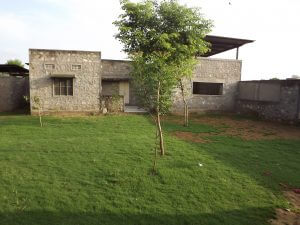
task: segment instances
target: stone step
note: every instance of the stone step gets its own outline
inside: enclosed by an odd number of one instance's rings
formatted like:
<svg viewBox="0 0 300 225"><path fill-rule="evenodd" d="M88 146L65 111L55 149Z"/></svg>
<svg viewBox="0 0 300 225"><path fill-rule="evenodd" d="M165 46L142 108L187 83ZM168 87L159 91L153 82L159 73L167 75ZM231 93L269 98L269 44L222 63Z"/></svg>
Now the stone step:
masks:
<svg viewBox="0 0 300 225"><path fill-rule="evenodd" d="M141 108L137 106L125 106L124 112L127 113L147 113L147 111L142 108Z"/></svg>

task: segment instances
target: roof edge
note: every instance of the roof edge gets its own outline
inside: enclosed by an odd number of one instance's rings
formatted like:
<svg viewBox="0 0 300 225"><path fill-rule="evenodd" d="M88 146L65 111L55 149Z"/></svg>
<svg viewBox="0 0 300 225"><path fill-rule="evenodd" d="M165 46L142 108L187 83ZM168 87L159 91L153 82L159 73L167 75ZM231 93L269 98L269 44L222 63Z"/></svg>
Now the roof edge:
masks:
<svg viewBox="0 0 300 225"><path fill-rule="evenodd" d="M101 55L101 51L97 51L81 50L74 50L58 49L43 49L33 48L29 48L29 52L34 51L41 51L56 52L67 52L82 53L100 53Z"/></svg>

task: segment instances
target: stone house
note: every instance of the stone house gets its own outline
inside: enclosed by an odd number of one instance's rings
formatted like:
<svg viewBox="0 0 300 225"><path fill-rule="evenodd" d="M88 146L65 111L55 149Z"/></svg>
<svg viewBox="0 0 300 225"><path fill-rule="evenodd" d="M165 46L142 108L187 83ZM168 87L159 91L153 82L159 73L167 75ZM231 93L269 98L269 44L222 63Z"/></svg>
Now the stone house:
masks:
<svg viewBox="0 0 300 225"><path fill-rule="evenodd" d="M30 93L31 99L36 95L41 101L43 112L83 112L96 113L100 112L102 108L101 101L104 97L113 96L123 96L124 105L137 105L137 103L130 75L130 62L117 60L102 60L100 52L71 51L59 50L30 49ZM237 88L237 84L241 77L241 66L242 62L239 60L224 60L204 58L199 58L199 64L196 66L194 75L188 86L190 92L189 99L190 111L209 110L224 110L228 111L233 110ZM179 112L182 110L181 97L180 91L176 89L174 97L174 103L172 111ZM31 113L35 113L34 103L32 103Z"/></svg>
<svg viewBox="0 0 300 225"><path fill-rule="evenodd" d="M42 49L29 49L29 84L31 113L34 114L38 112L33 99L37 97L40 101L41 107L44 113L76 112L81 113L101 113L104 108L113 108L111 102L116 102L115 110L124 111L125 106L137 106L138 104L130 74L131 66L129 61L123 60L114 60L102 59L101 52L93 51L85 51ZM191 80L186 81L188 92L188 99L190 111L194 112L212 110L232 111L234 110L238 87L238 83L241 79L241 73L242 61L238 59L238 50L240 46L253 42L250 40L211 36L206 36L206 41L211 42L211 51L205 55L198 58L199 62L196 67L193 76ZM235 48L237 49L236 59L215 59L207 57ZM179 90L174 90L174 103L172 109L173 112L182 112L183 108L181 94Z"/></svg>
<svg viewBox="0 0 300 225"><path fill-rule="evenodd" d="M130 75L130 62L122 60L109 60L101 58L101 52L62 50L30 49L29 54L30 76L29 75L31 103L31 112L36 114L36 109L32 100L35 95L40 99L44 113L59 112L71 112L100 113L107 104L107 100L115 96L121 97L119 104L118 110L123 111L125 106L136 105L138 104L134 91L133 84ZM252 42L251 40L237 39L213 36L207 36L207 40L212 44L210 53L207 53L204 57L198 58L199 63L195 69L194 75L190 81L188 81L187 86L190 93L188 99L190 107L190 111L194 112L206 110L214 110L233 111L237 92L237 85L241 78L241 70L242 62L238 58L238 48L244 44ZM207 57L233 48L237 48L237 58L233 60L223 59L213 59ZM174 103L172 109L173 112L181 112L182 108L181 95L179 90L174 90Z"/></svg>

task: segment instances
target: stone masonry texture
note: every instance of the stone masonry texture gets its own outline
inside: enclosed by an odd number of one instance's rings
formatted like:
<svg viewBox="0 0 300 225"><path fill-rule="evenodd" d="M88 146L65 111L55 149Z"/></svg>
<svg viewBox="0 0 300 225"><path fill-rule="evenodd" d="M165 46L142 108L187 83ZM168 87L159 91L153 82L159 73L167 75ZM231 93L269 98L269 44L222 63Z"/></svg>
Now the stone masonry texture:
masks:
<svg viewBox="0 0 300 225"><path fill-rule="evenodd" d="M43 112L58 112L62 111L79 112L100 112L101 75L101 52L79 51L53 50L49 50L29 49L30 73L30 88L31 110L33 114L37 111L34 107L33 97L37 96L40 100L42 107L41 106ZM53 82L53 78L51 78L51 74L71 74L75 75L73 82L73 96L58 96L54 95ZM55 64L55 69L47 69L45 64ZM72 65L81 65L81 70L73 70Z"/></svg>
<svg viewBox="0 0 300 225"><path fill-rule="evenodd" d="M233 111L234 109L237 92L237 85L241 78L241 70L242 62L239 60L213 59L214 58L198 58L198 64L197 64L193 75L191 79L184 82L186 89L186 94L190 112L213 111ZM192 93L193 82L200 82L223 83L223 95L198 95ZM183 102L181 92L179 88L174 91L174 101L172 109L172 112L179 113L183 113Z"/></svg>
<svg viewBox="0 0 300 225"><path fill-rule="evenodd" d="M102 96L112 95L114 91L117 95L119 82L129 82L129 105L137 105L137 99L135 95L134 86L130 74L131 68L130 61L120 60L102 60L100 52L78 51L56 50L30 49L29 53L30 65L30 81L31 111L34 115L37 111L32 100L36 96L40 98L43 112L101 112L101 100ZM192 79L184 81L187 88L187 98L191 113L192 112L221 110L224 111L233 111L237 92L237 84L241 77L241 61L237 60L229 60L205 58L198 58L199 62L196 67ZM75 76L73 80L73 88L74 92L73 96L58 96L54 95L53 82L52 74L71 74ZM223 94L218 96L192 94L193 82L202 82L223 83ZM174 102L171 112L182 113L183 109L182 99L180 89L174 90ZM81 70L72 70L72 65L81 65ZM55 68L50 69L45 66L47 64L54 64Z"/></svg>
<svg viewBox="0 0 300 225"><path fill-rule="evenodd" d="M285 121L289 121L294 122L299 121L300 117L300 80L267 80L265 81L243 81L239 83L239 93L238 98L236 104L236 112L243 114L249 114L257 116L268 120ZM262 98L268 93L273 98ZM267 84L270 88L265 88ZM275 99L274 97L279 96ZM245 89L240 89L243 87Z"/></svg>
<svg viewBox="0 0 300 225"><path fill-rule="evenodd" d="M131 70L130 61L120 60L111 60L103 59L102 61L101 59L102 74L102 78L103 80L108 79L112 80L113 79L130 79L130 72Z"/></svg>

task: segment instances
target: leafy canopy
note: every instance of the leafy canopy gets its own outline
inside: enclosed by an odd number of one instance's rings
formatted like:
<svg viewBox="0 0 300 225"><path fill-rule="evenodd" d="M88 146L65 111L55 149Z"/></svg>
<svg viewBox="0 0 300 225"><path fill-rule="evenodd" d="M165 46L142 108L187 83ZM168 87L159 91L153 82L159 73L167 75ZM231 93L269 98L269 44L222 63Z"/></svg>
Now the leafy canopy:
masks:
<svg viewBox="0 0 300 225"><path fill-rule="evenodd" d="M9 59L11 60L7 60L6 64L11 65L17 65L23 67L24 67L24 65L21 60L17 59Z"/></svg>
<svg viewBox="0 0 300 225"><path fill-rule="evenodd" d="M134 79L135 90L141 105L142 106L149 111L151 111L159 109L159 113L167 113L172 104L171 98L172 96L173 87L175 87L177 83L177 79L174 79L174 75L176 71L176 67L171 64L166 60L168 59L167 55L162 55L162 53L158 53L156 54L151 54L144 56L141 54L136 54L134 59L132 63L133 67L132 75ZM160 93L159 100L157 100L157 95L158 88Z"/></svg>
<svg viewBox="0 0 300 225"><path fill-rule="evenodd" d="M124 45L124 51L130 54L142 52L143 56L151 54L155 52L164 52L169 54L168 61L181 60L186 58L193 57L197 54L201 55L205 53L209 50L209 45L203 39L212 28L212 22L203 18L200 12L199 8L190 8L184 5L180 5L176 0L167 0L163 1L159 4L157 1L147 0L137 3L130 2L129 0L122 0L121 2L124 13L120 15L120 19L113 23L119 28L119 32L116 36Z"/></svg>
<svg viewBox="0 0 300 225"><path fill-rule="evenodd" d="M136 84L137 92L144 107L159 109L162 113L167 112L171 105L172 92L181 78L191 75L195 61L195 56L203 54L209 51L209 44L203 40L209 31L210 32L212 26L212 22L203 18L198 8L190 8L184 5L180 5L176 0L166 0L159 3L155 0L145 0L138 3L134 3L128 0L121 0L122 8L124 12L114 24L118 27L119 32L116 36L124 46L123 50L126 52L133 61L133 70L132 75ZM157 99L158 91L161 96Z"/></svg>

